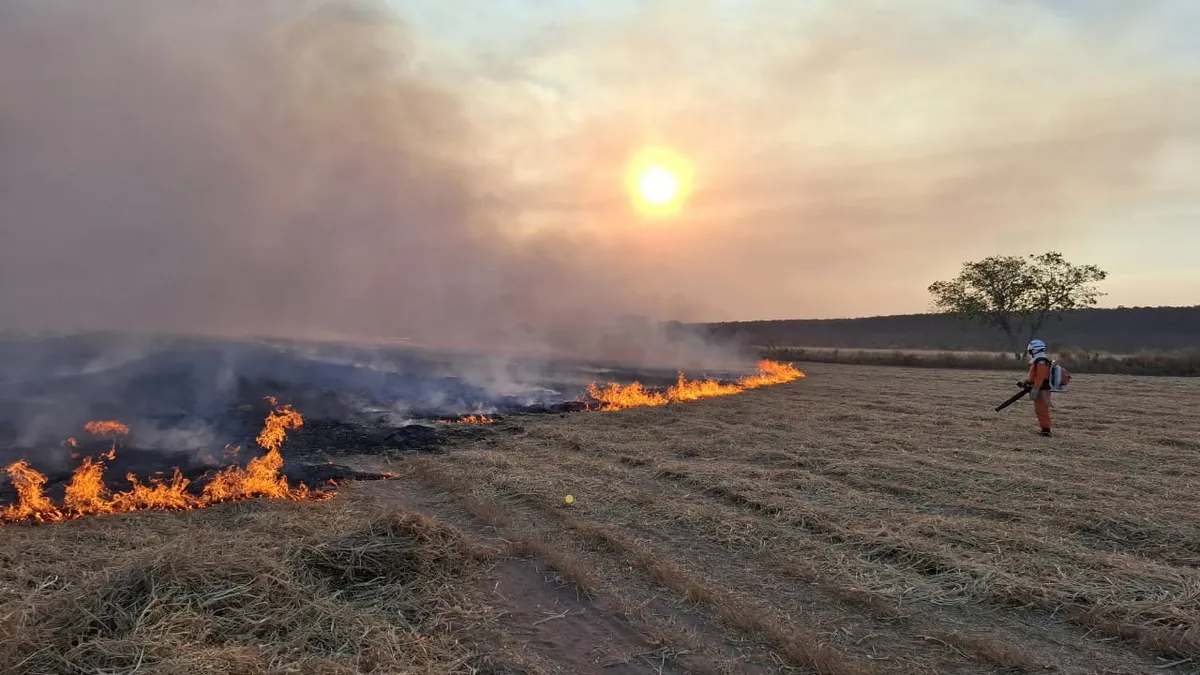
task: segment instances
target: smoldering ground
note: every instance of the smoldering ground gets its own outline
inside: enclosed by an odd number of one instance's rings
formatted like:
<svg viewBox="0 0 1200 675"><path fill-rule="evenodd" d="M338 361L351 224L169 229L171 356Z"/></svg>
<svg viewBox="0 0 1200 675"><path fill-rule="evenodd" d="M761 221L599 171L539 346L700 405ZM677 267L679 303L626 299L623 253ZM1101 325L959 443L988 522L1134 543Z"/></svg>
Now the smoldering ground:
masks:
<svg viewBox="0 0 1200 675"><path fill-rule="evenodd" d="M596 379L671 384L677 373L666 369L605 368L589 362L507 357L346 343L222 339L193 337L138 337L125 334L83 334L50 338L42 336L0 338L0 454L34 457L41 463L70 464L78 441L103 441L84 432L91 420L119 420L131 429L124 446L190 457L189 461L210 463L228 447L254 447L271 399L294 406L304 417L308 428L354 428L378 440L409 424L437 425L438 420L469 415L494 415L521 412L556 412L576 409Z"/></svg>
<svg viewBox="0 0 1200 675"><path fill-rule="evenodd" d="M129 487L119 478L129 473L142 477L178 469L196 485L203 485L218 467L242 463L261 455L257 436L277 399L302 411L304 425L288 434L283 472L289 478L315 487L331 479L382 477L359 473L330 461L344 453L435 452L446 440L474 433L471 425L441 425L440 420L470 413L488 413L497 428L512 430L499 413L563 412L580 409L571 399L585 389L587 378L599 372L593 365L510 358L501 363L485 356L352 344L100 334L0 338L0 468L23 458L48 477L50 494L58 496L84 457L103 457L111 488ZM90 421L112 419L127 425L123 432L91 428ZM14 498L14 484L1 480L0 503Z"/></svg>

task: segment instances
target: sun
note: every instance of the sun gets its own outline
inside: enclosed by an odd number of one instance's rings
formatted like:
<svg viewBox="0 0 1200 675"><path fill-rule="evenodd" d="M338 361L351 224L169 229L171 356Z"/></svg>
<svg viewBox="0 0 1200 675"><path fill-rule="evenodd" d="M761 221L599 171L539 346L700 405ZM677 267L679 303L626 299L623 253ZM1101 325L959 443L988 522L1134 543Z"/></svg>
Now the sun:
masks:
<svg viewBox="0 0 1200 675"><path fill-rule="evenodd" d="M678 194L679 186L679 181L676 175L668 168L659 166L653 166L644 170L639 177L638 186L640 197L649 204L660 206L667 204Z"/></svg>
<svg viewBox="0 0 1200 675"><path fill-rule="evenodd" d="M693 172L689 163L680 155L664 148L652 147L641 150L631 161L627 172L626 183L635 207L645 216L665 216L677 213L683 204L690 191Z"/></svg>

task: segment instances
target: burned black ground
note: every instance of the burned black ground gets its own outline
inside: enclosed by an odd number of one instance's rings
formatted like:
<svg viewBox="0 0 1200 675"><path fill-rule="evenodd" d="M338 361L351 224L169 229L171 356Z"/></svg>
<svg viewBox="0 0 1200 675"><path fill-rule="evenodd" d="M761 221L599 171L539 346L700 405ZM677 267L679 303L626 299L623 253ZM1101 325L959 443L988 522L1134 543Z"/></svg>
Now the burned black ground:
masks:
<svg viewBox="0 0 1200 675"><path fill-rule="evenodd" d="M505 416L584 411L587 385L594 380L669 384L677 373L572 362L443 353L407 348L268 341L235 341L189 338L144 338L126 335L84 335L0 340L0 468L22 459L48 477L47 494L57 497L84 456L99 458L116 442L116 457L105 461L106 483L114 490L128 489L127 473L140 478L169 477L177 468L198 491L219 468L245 463L262 453L255 440L274 404L293 406L305 419L302 428L290 431L283 450L288 481L318 488L334 482L383 477L354 471L336 460L343 456L439 452L447 440L471 439L483 433L482 425L458 423L465 415L486 415L494 431L510 428ZM93 437L83 427L92 420L116 420L130 427L127 437ZM0 506L16 498L12 485L0 474Z"/></svg>
<svg viewBox="0 0 1200 675"><path fill-rule="evenodd" d="M442 420L425 420L396 427L321 419L307 420L301 428L290 431L282 452L285 462L281 472L291 484L330 489L347 480L381 480L390 476L386 473L357 470L339 462L339 458L368 456L401 457L410 455L443 453L448 446L465 442L493 442L498 435L522 431L514 416L492 417L487 424ZM60 501L66 485L84 457L102 458L105 466L105 483L111 490L122 491L133 486L126 476L132 474L142 483L151 478L170 478L176 468L191 484L191 491L198 493L218 471L232 465L243 465L265 453L252 443L247 447L228 447L221 451L177 451L136 446L136 432L130 432L129 440L81 439L76 445L37 449L15 447L0 449L0 467L24 458L35 469L47 476L46 495ZM15 502L17 493L11 483L4 479L0 484L0 505ZM540 409L525 415L545 415ZM249 416L249 410L238 413ZM104 457L112 451L111 459Z"/></svg>

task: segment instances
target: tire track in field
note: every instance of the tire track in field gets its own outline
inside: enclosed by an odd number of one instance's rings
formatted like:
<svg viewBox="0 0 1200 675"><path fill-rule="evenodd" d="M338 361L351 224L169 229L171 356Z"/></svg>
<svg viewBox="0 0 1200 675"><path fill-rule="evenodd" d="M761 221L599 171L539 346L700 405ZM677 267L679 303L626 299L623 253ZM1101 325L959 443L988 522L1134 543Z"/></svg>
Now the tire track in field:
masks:
<svg viewBox="0 0 1200 675"><path fill-rule="evenodd" d="M901 653L918 645L927 653L945 648L948 656L957 661L957 669L970 668L962 660L964 653L921 638L927 633L953 634L962 624L954 620L920 621L911 628L899 627L894 608L868 592L852 588L840 588L826 584L814 589L826 597L818 600L810 595L792 598L790 607L811 611L815 603L822 603L830 607L824 620L816 619L817 623L838 624L848 621L847 611L859 615L851 629L857 634L885 633L903 637L908 647L896 646L894 652ZM761 586L764 575L778 581L806 579L806 586L813 586L813 577L807 569L794 573L796 566L783 560L760 556L756 560L759 569L739 575L737 583L752 587L756 584ZM663 503L675 499L688 499L674 486L664 486L652 476L643 475L640 479L619 473L605 476L608 482L641 483L648 488L632 500L639 504ZM1010 654L1005 658L1004 644L1014 644L1011 639L1001 644L977 637L965 657L979 664L995 665L996 657L1023 664L1029 670L1032 658L1022 661ZM619 523L620 531L643 540L661 542L665 534L660 528L646 527L648 523L662 522L657 513L624 519ZM714 563L728 557L728 550L698 551L696 545L690 545L689 551L677 551L671 558L687 559L689 555ZM494 482L501 491L508 494L521 493L530 489L524 483L516 484L502 479ZM605 462L584 462L586 471L593 476L612 472L612 464ZM1013 622L995 622L988 630L1011 633L1014 628ZM1022 632L1021 638L1032 643L1040 642L1040 634ZM711 507L719 514L728 512L718 499ZM549 501L541 505L550 513L560 513ZM1061 645L1047 644L1045 651L1061 650ZM611 519L603 516L599 522L608 523ZM664 487L676 494L663 494ZM970 636L960 635L961 640L966 641ZM670 520L669 525L680 524Z"/></svg>
<svg viewBox="0 0 1200 675"><path fill-rule="evenodd" d="M1145 603L1136 616L1125 617L1120 608L1108 606L1101 597L1080 596L1078 592L1031 584L1022 576L1016 576L924 543L920 538L889 533L883 538L873 538L836 524L839 514L808 505L803 507L786 505L722 485L717 485L675 469L659 470L658 476L707 492L736 507L748 509L774 520L782 519L782 514L793 511L784 521L835 546L849 546L867 559L899 572L913 571L940 584L976 596L1003 610L1024 606L1034 606L1052 614L1067 608L1066 618L1086 629L1125 639L1154 654L1172 659L1187 658L1200 653L1200 638L1193 624L1173 622L1173 609ZM1041 554L1047 553L1039 540L1024 538L1027 545ZM1057 550L1057 555L1075 558L1081 554ZM1171 579L1173 585L1182 589L1187 583L1182 579ZM1142 570L1130 581L1137 582L1144 574ZM1006 532L1002 540L1011 542L1012 536ZM1165 619L1168 627L1155 626ZM1164 574L1171 575L1175 570L1165 569ZM1045 563L1036 557L1030 556L1036 562Z"/></svg>

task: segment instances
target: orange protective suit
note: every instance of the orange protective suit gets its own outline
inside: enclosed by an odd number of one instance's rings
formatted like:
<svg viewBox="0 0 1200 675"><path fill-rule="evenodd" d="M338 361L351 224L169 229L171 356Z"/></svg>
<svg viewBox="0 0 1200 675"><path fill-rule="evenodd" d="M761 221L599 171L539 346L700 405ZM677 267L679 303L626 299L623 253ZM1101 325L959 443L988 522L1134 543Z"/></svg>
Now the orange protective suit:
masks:
<svg viewBox="0 0 1200 675"><path fill-rule="evenodd" d="M1034 405L1035 415L1042 432L1049 432L1051 428L1050 402L1051 394L1049 381L1051 365L1048 359L1038 358L1031 365L1027 375L1027 381L1032 385L1031 393L1034 397Z"/></svg>

